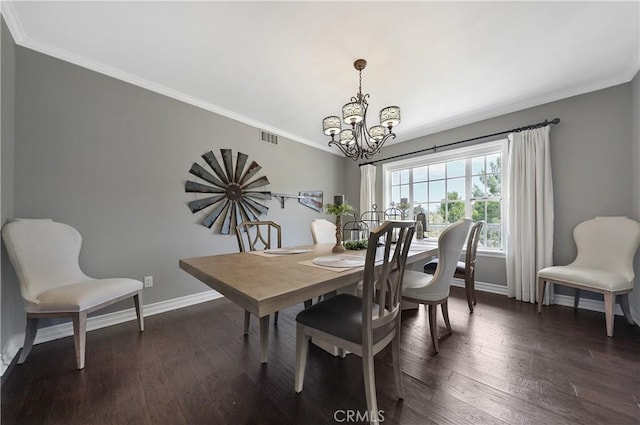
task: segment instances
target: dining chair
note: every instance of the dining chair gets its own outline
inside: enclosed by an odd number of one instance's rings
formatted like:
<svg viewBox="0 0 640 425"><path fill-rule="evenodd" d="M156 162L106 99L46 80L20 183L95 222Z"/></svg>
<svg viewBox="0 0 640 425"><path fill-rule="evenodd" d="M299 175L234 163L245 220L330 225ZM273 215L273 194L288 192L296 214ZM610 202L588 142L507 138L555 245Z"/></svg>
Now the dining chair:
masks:
<svg viewBox="0 0 640 425"><path fill-rule="evenodd" d="M314 219L311 223L311 232L314 245L315 244L336 243L336 225L333 223L325 219Z"/></svg>
<svg viewBox="0 0 640 425"><path fill-rule="evenodd" d="M448 314L448 300L451 282L460 257L463 246L469 232L472 222L470 218L460 220L449 226L440 234L438 241L438 256L439 260L434 274L430 275L419 271L406 270L404 275L402 295L403 300L413 303L428 305L428 314L431 337L435 352L439 352L437 325L437 306L440 305L445 325L449 334L452 332Z"/></svg>
<svg viewBox="0 0 640 425"><path fill-rule="evenodd" d="M472 225L471 229L468 236L466 245L465 262L458 261L454 273L454 278L463 279L465 283L465 288L466 296L470 312L473 313L476 302L475 285L476 255L482 228L485 221L478 221ZM439 260L437 258L425 264L424 268L424 272L430 274L435 274Z"/></svg>
<svg viewBox="0 0 640 425"><path fill-rule="evenodd" d="M282 248L282 239L281 226L272 221L246 221L236 226L236 235L240 252L247 252L278 248ZM248 334L251 314L249 311L245 310L244 321L244 335ZM274 312L274 326L277 326L278 318L278 312Z"/></svg>
<svg viewBox="0 0 640 425"><path fill-rule="evenodd" d="M87 276L80 268L79 257L82 241L80 233L71 226L48 219L17 219L3 226L2 235L11 262L17 274L26 312L26 327L24 344L17 364L23 364L31 351L38 329L39 318L71 317L73 325L75 352L77 368L83 370L85 363L86 328L87 314L124 299L133 298L140 331L144 331L142 294L143 284L137 280L126 278L113 278L97 279Z"/></svg>
<svg viewBox="0 0 640 425"><path fill-rule="evenodd" d="M410 245L415 229L415 222L403 221L387 222L370 232L364 268L362 298L349 294L340 294L320 302L304 310L297 315L295 382L295 392L301 393L303 385L309 340L320 341L336 346L362 357L366 399L368 412L374 412L370 417L371 423L378 424L377 411L378 413L374 369L374 356L391 342L395 381L399 398L404 398L399 356L400 352L400 308L402 281ZM397 242L392 244L392 234L397 233Z"/></svg>
<svg viewBox="0 0 640 425"><path fill-rule="evenodd" d="M574 229L573 234L577 249L577 256L573 262L565 266L555 266L544 268L538 271L538 285L537 289L538 313L542 313L542 304L546 283L557 284L575 288L574 309L578 307L581 289L603 294L607 337L612 337L614 326L614 307L616 296L620 296L622 310L629 324L634 324L629 307L629 292L633 291L634 279L633 259L640 243L640 223L625 217L597 217L578 224Z"/></svg>

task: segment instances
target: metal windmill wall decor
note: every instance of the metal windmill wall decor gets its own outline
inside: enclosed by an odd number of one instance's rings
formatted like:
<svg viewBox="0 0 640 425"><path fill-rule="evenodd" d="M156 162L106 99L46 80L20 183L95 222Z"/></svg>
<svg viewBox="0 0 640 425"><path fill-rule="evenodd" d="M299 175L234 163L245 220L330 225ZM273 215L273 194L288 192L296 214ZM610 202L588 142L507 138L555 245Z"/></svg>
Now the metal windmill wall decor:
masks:
<svg viewBox="0 0 640 425"><path fill-rule="evenodd" d="M253 179L262 167L253 160L247 167L248 155L238 152L234 167L232 149L220 149L224 169L211 150L201 156L213 172L213 174L199 164L194 162L190 169L189 173L205 181L204 183L187 180L185 184L185 192L212 195L210 196L188 202L188 206L193 214L211 207L201 224L209 229L216 223L220 226L220 233L228 235L236 225L246 220L256 221L260 215L268 213L268 207L258 201L271 199L271 191L257 190L269 184L269 180L264 176Z"/></svg>

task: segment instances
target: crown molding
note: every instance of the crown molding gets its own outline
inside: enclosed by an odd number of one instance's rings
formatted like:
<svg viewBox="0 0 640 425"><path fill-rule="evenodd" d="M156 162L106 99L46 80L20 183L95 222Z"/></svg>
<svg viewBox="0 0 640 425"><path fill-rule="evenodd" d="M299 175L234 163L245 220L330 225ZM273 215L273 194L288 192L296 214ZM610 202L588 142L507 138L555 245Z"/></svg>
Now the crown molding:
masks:
<svg viewBox="0 0 640 425"><path fill-rule="evenodd" d="M171 98L199 108L234 120L268 132L273 133L288 139L326 152L341 156L338 152L328 146L319 145L314 142L283 130L226 109L182 92L134 75L119 69L51 45L27 36L24 31L13 6L12 2L2 1L0 10L17 45L21 46L58 59L128 83Z"/></svg>

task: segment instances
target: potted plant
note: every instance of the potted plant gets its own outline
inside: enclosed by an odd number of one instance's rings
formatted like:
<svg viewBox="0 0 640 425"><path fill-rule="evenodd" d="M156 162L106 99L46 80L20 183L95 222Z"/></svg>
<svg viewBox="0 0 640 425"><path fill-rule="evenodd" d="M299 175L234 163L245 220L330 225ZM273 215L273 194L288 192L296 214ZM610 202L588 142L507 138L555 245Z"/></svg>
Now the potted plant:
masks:
<svg viewBox="0 0 640 425"><path fill-rule="evenodd" d="M342 242L342 223L341 216L351 213L353 211L353 207L342 200L344 199L339 199L337 195L334 204L326 204L326 208L325 210L327 214L331 214L336 216L336 244L332 250L332 252L337 253L345 252L346 250Z"/></svg>

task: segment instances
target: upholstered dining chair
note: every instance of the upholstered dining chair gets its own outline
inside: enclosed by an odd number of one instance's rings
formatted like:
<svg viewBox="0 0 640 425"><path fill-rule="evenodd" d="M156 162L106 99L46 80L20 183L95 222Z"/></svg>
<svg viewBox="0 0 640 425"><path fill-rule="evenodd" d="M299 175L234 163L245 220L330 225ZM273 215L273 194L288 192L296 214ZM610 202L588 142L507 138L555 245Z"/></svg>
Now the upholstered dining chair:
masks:
<svg viewBox="0 0 640 425"><path fill-rule="evenodd" d="M418 271L406 270L404 275L402 296L403 300L413 303L428 305L428 314L431 337L435 353L439 352L437 325L437 306L440 305L444 321L448 332L452 332L448 314L448 300L451 282L466 238L472 223L472 219L464 218L447 227L440 235L438 241L438 256L439 260L434 274L430 275Z"/></svg>
<svg viewBox="0 0 640 425"><path fill-rule="evenodd" d="M574 309L578 307L581 289L603 294L604 299L605 317L607 336L612 337L614 326L614 307L616 296L620 296L622 310L629 324L634 324L629 307L629 294L632 290L634 278L633 259L640 243L640 223L625 217L597 217L578 224L574 229L573 235L577 248L577 256L573 262L565 266L555 266L544 268L538 271L538 312L542 313L542 301L547 282L575 288Z"/></svg>
<svg viewBox="0 0 640 425"><path fill-rule="evenodd" d="M282 248L282 237L281 226L272 221L246 221L236 226L236 235L240 252L246 252L264 250L278 248ZM249 311L245 310L244 321L244 335L248 334L250 323L250 319L251 315ZM277 326L278 316L278 311L274 315L274 325Z"/></svg>
<svg viewBox="0 0 640 425"><path fill-rule="evenodd" d="M76 361L78 369L83 369L85 364L85 351L87 314L127 298L133 298L140 331L144 331L142 294L143 284L138 280L123 278L94 279L84 274L79 265L79 257L82 241L80 233L71 226L48 219L18 219L3 226L2 233L10 260L16 272L20 285L21 294L24 300L27 319L24 344L17 363L23 364L30 352L38 330L38 322L39 318L64 317L71 317L73 325Z"/></svg>
<svg viewBox="0 0 640 425"><path fill-rule="evenodd" d="M454 278L463 279L465 283L465 288L466 296L470 312L473 313L476 302L475 287L475 275L477 250L480 236L484 221L479 221L472 225L468 236L466 245L465 262L458 261L454 273ZM435 274L439 260L437 258L424 265L424 272L430 274Z"/></svg>
<svg viewBox="0 0 640 425"><path fill-rule="evenodd" d="M393 222L387 221L370 233L364 268L363 293L362 298L349 294L340 294L320 302L300 312L297 316L295 383L295 392L302 392L309 339L320 341L339 347L362 357L366 399L368 412L373 412L370 418L371 423L378 424L377 411L378 413L374 369L374 356L391 342L396 386L400 398L404 398L399 357L400 353L400 309L402 281L409 249L415 228L415 222L403 221ZM397 243L392 244L394 230L398 232ZM376 246L383 241L383 246Z"/></svg>
<svg viewBox="0 0 640 425"><path fill-rule="evenodd" d="M334 243L335 245L336 239L336 225L333 223L325 219L314 219L311 223L311 232L314 244Z"/></svg>

